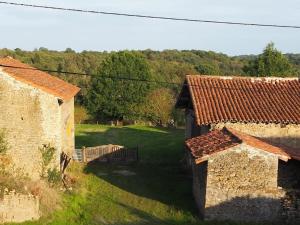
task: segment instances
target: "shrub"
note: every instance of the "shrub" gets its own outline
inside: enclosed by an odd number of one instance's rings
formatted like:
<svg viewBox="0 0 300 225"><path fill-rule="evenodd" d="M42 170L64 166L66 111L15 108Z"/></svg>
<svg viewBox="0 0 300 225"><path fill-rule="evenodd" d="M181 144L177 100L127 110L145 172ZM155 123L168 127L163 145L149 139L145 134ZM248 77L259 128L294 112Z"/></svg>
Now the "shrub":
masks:
<svg viewBox="0 0 300 225"><path fill-rule="evenodd" d="M42 158L41 169L41 177L45 177L45 174L46 170L53 159L54 157L55 151L56 153L56 148L52 147L49 143L48 145L43 145L43 147L39 148L39 149L41 153Z"/></svg>
<svg viewBox="0 0 300 225"><path fill-rule="evenodd" d="M56 148L51 146L50 144L46 144L48 145L43 145L43 147L39 148L42 157L41 170L41 177L47 179L48 183L53 184L58 184L61 180L61 175L60 171L55 168L49 168L49 166L54 157L56 150Z"/></svg>
<svg viewBox="0 0 300 225"><path fill-rule="evenodd" d="M61 175L60 171L59 171L55 168L53 169L48 169L47 172L47 178L49 183L52 184L56 184L60 183L61 179Z"/></svg>
<svg viewBox="0 0 300 225"><path fill-rule="evenodd" d="M76 104L74 114L74 118L75 124L79 124L84 123L90 119L88 114L85 108L81 106L77 105Z"/></svg>

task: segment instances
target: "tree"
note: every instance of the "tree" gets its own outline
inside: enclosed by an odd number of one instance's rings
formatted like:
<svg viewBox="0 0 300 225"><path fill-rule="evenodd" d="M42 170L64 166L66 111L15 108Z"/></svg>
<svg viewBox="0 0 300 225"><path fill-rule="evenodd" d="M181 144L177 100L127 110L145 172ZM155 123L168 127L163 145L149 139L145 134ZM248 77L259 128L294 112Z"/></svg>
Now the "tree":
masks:
<svg viewBox="0 0 300 225"><path fill-rule="evenodd" d="M251 61L250 61L249 65L245 66L244 70L247 75L266 76L284 76L295 75L296 71L295 70L288 60L288 58L286 57L279 51L274 47L274 43L269 43L264 50L262 54L258 56L259 57L255 59Z"/></svg>
<svg viewBox="0 0 300 225"><path fill-rule="evenodd" d="M217 65L213 63L202 63L198 65L194 68L198 71L197 72L203 75L218 75L220 74L220 70L218 66L219 65Z"/></svg>
<svg viewBox="0 0 300 225"><path fill-rule="evenodd" d="M148 94L145 104L142 110L146 118L155 124L161 126L168 123L172 117L172 111L174 107L175 103L175 99L174 95L170 89L164 88L160 88L152 91Z"/></svg>
<svg viewBox="0 0 300 225"><path fill-rule="evenodd" d="M88 93L86 106L90 114L97 119L107 119L122 120L125 118L130 119L134 119L139 116L135 114L137 108L144 102L145 98L152 87L149 82L134 81L129 79L151 80L151 75L149 67L144 57L140 53L125 51L120 51L122 52L113 53L102 62L97 76L93 77L91 83L91 87ZM115 78L126 78L124 79L113 79Z"/></svg>
<svg viewBox="0 0 300 225"><path fill-rule="evenodd" d="M64 52L67 53L77 53L71 48L66 48Z"/></svg>

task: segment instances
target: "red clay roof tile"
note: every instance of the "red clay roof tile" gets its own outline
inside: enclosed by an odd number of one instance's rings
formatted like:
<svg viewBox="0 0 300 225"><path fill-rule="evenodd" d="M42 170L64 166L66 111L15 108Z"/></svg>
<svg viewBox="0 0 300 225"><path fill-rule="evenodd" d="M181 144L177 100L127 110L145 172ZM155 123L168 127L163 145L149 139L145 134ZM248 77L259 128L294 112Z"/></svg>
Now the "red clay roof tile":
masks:
<svg viewBox="0 0 300 225"><path fill-rule="evenodd" d="M40 89L55 96L60 98L63 100L67 100L75 96L81 89L60 79L56 77L36 69L30 66L10 57L5 57L0 59L0 72L1 70L13 77L15 79ZM5 67L1 66L1 64L3 65L12 66L10 67ZM11 68L16 67L18 68Z"/></svg>
<svg viewBox="0 0 300 225"><path fill-rule="evenodd" d="M213 123L228 122L257 122L266 123L287 123L300 124L300 81L296 78L289 79L277 78L261 78L239 77L223 77L211 76L189 75L186 78L186 82L175 106L185 108L189 105L187 99L191 99L195 111L196 121L197 125L205 125Z"/></svg>
<svg viewBox="0 0 300 225"><path fill-rule="evenodd" d="M206 134L186 140L185 143L188 148L195 159L202 161L208 158L206 157L219 152L220 152L240 144L242 141L231 133L226 129L221 129L223 130L216 130L209 132Z"/></svg>
<svg viewBox="0 0 300 225"><path fill-rule="evenodd" d="M267 142L258 138L245 134L232 129L223 128L222 130L215 130L203 135L189 139L185 143L191 153L196 160L196 163L199 163L208 159L212 155L221 152L238 145L244 143L248 145L272 154L275 154L280 159L286 161L293 159L300 160L300 155L299 150L293 149L285 146L279 145L273 143Z"/></svg>

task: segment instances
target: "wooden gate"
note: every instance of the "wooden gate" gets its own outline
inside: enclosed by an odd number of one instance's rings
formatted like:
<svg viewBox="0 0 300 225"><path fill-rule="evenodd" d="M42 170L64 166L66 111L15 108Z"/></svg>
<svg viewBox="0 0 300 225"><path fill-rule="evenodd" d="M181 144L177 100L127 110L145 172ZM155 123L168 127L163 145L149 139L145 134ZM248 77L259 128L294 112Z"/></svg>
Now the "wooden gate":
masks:
<svg viewBox="0 0 300 225"><path fill-rule="evenodd" d="M93 161L106 162L130 162L137 161L138 159L138 147L134 148L124 148L123 146L113 145L101 145L103 146L87 147L83 147L81 151L81 156L82 162L89 162Z"/></svg>

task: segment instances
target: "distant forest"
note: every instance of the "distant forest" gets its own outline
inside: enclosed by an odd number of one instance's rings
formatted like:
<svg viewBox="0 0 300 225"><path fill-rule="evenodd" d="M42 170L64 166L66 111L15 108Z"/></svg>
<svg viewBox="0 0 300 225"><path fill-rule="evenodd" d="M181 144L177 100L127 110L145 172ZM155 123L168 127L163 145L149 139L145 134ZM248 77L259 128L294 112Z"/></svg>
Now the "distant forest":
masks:
<svg viewBox="0 0 300 225"><path fill-rule="evenodd" d="M145 50L141 51L134 51L142 54L149 65L153 80L179 83L183 82L184 78L186 74L203 74L231 76L246 76L245 68L259 56L253 55L247 55L230 57L225 54L218 53L211 51L189 50L168 50L160 51ZM14 50L4 49L0 49L0 57L7 56L11 56L35 67L41 69L53 70L58 72L52 74L80 87L82 90L76 100L77 104L84 105L85 100L91 80L91 76L73 75L65 75L59 71L65 71L83 73L94 75L98 75L101 68L101 63L112 53L108 52L85 51L77 52L69 48L64 51L54 51L42 47L33 51L24 51L18 48ZM287 57L295 72L294 76L300 75L300 54L286 54ZM165 86L161 88L171 88L176 95L181 87L176 87ZM256 76L256 74L249 74L249 71L246 75Z"/></svg>

